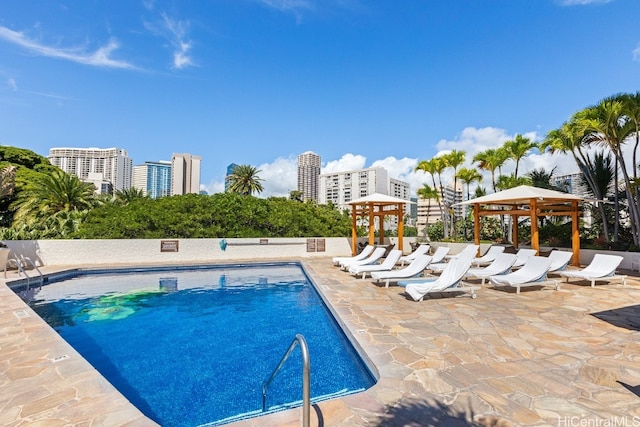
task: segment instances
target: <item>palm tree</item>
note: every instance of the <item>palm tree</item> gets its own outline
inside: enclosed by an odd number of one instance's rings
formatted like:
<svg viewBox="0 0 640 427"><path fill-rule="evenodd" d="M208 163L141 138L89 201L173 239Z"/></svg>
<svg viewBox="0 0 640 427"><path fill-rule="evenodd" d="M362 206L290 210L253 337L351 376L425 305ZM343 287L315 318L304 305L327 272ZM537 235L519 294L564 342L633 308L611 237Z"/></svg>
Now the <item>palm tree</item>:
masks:
<svg viewBox="0 0 640 427"><path fill-rule="evenodd" d="M114 195L115 201L120 204L126 205L132 202L132 201L146 198L150 198L148 194L147 194L141 189L132 187L127 189L117 190Z"/></svg>
<svg viewBox="0 0 640 427"><path fill-rule="evenodd" d="M508 189L523 185L531 185L531 179L528 177L516 177L514 173L513 175L501 175L498 179L496 183L497 189L502 191Z"/></svg>
<svg viewBox="0 0 640 427"><path fill-rule="evenodd" d="M555 167L550 171L548 171L543 168L533 170L525 176L530 179L532 185L535 187L558 191L566 192L564 189L552 184L552 179L556 168Z"/></svg>
<svg viewBox="0 0 640 427"><path fill-rule="evenodd" d="M473 168L462 168L457 172L457 177L462 181L463 181L466 186L467 191L466 192L466 200L470 200L470 185L475 182L481 182L483 178L481 174L477 170Z"/></svg>
<svg viewBox="0 0 640 427"><path fill-rule="evenodd" d="M34 181L26 190L22 191L13 205L17 209L13 225L18 226L24 224L28 225L53 216L59 212L78 212L87 210L95 205L94 185L80 180L77 176L68 174L59 169L50 175L44 175L40 180Z"/></svg>
<svg viewBox="0 0 640 427"><path fill-rule="evenodd" d="M640 210L631 184L631 180L622 151L622 147L626 140L633 135L636 130L635 124L626 113L625 104L620 96L613 96L605 99L595 106L585 109L583 119L589 133L586 139L586 143L593 143L605 146L611 150L623 175L630 217L630 221L634 244L640 245ZM616 228L619 222L617 191L616 192ZM616 166L616 174L618 169Z"/></svg>
<svg viewBox="0 0 640 427"><path fill-rule="evenodd" d="M563 124L560 128L550 131L538 148L542 151L549 150L552 154L557 152L562 153L571 153L589 189L597 200L602 200L606 196L600 192L593 173L594 167L591 159L585 150L584 141L588 133L583 116L586 114L582 111L573 115L571 119ZM606 242L610 242L609 229L605 223L602 232ZM606 217L604 203L598 203L597 206L602 218Z"/></svg>
<svg viewBox="0 0 640 427"><path fill-rule="evenodd" d="M239 165L234 168L232 173L226 177L229 183L228 190L230 192L246 195L251 195L254 193L260 193L264 190L261 181L264 181L257 174L262 171L251 165Z"/></svg>
<svg viewBox="0 0 640 427"><path fill-rule="evenodd" d="M499 149L489 149L478 153L473 157L472 161L478 163L480 169L489 171L491 174L493 192L496 192L496 180L495 173L496 169L500 169L507 159L506 151Z"/></svg>
<svg viewBox="0 0 640 427"><path fill-rule="evenodd" d="M442 157L435 157L427 161L425 160L419 162L414 171L420 170L431 175L433 184L433 188L440 188L440 193L438 198L437 198L443 224L445 238L448 237L447 214L446 209L443 209L441 202L441 198L444 194L441 177L442 173L446 167L446 165ZM439 186L436 183L436 175L438 176Z"/></svg>
<svg viewBox="0 0 640 427"><path fill-rule="evenodd" d="M457 150L452 150L451 152L442 156L443 160L447 167L453 168L454 172L453 176L454 178L453 190L454 196L457 192L457 180L458 178L457 174L458 168L465 162L466 152ZM448 208L452 213L452 229L455 239L456 235L456 228L457 216L455 211L452 206L448 206ZM455 202L455 196L454 198L454 204Z"/></svg>
<svg viewBox="0 0 640 427"><path fill-rule="evenodd" d="M504 143L504 147L508 154L508 158L515 160L516 164L515 173L514 175L516 179L518 176L519 164L521 159L528 155L528 154L533 148L537 148L538 144L523 136L517 133L514 140L509 140Z"/></svg>
<svg viewBox="0 0 640 427"><path fill-rule="evenodd" d="M424 233L429 239L429 218L431 215L431 200L435 200L438 202L438 206L440 206L440 195L435 187L431 188L428 184L424 184L424 186L416 191L419 197L420 197L427 201L427 222L424 228Z"/></svg>

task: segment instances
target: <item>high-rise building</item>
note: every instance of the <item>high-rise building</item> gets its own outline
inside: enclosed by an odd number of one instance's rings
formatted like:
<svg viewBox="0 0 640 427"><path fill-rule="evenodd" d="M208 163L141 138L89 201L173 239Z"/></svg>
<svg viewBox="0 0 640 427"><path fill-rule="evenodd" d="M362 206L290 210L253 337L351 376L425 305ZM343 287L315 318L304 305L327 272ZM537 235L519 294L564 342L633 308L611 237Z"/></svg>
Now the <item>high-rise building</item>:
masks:
<svg viewBox="0 0 640 427"><path fill-rule="evenodd" d="M50 148L48 159L52 165L56 166L68 173L76 176L84 181L89 181L89 173L96 174L100 174L103 180L111 184L114 191L119 190L129 189L131 184L133 161L129 158L126 150L115 148L102 149L96 148L63 148ZM97 181L97 175L92 175L91 182Z"/></svg>
<svg viewBox="0 0 640 427"><path fill-rule="evenodd" d="M171 195L171 162L167 161L160 161L156 162L148 161L142 165L134 166L133 173L132 187L141 190L152 198L157 198Z"/></svg>
<svg viewBox="0 0 640 427"><path fill-rule="evenodd" d="M195 194L199 194L200 188L200 177L201 157L192 155L187 153L179 154L174 153L172 157L171 166L171 195L182 195L191 193Z"/></svg>
<svg viewBox="0 0 640 427"><path fill-rule="evenodd" d="M308 151L299 155L297 161L297 190L301 192L303 201L309 200L318 201L319 199L319 185L321 169L321 157L315 153Z"/></svg>
<svg viewBox="0 0 640 427"><path fill-rule="evenodd" d="M227 192L229 187L229 178L233 173L235 169L238 165L234 163L230 163L227 167L225 178L225 185L224 183L225 192Z"/></svg>

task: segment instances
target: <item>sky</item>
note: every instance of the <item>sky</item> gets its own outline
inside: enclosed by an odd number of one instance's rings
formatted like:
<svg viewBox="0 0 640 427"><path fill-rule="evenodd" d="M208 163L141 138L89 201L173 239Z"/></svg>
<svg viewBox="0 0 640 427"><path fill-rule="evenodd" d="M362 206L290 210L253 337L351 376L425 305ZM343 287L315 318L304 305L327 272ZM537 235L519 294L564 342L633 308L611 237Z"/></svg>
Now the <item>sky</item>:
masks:
<svg viewBox="0 0 640 427"><path fill-rule="evenodd" d="M520 133L538 142L580 110L616 93L640 91L640 0L205 0L185 2L178 0L23 0L0 2L0 144L30 149L46 157L51 147L125 148L136 166L147 161L170 160L173 153L189 153L202 156L201 187L210 193L223 191L226 168L231 163L257 166L264 190L260 197L286 196L297 187L296 155L311 150L321 156L323 173L383 166L391 177L409 182L413 193L431 178L413 170L417 163L452 149L466 151L468 167L475 153L498 146ZM559 174L578 170L570 157L533 152L520 166L520 172L543 167ZM516 166L511 161L502 172L507 173ZM491 187L488 173L483 186Z"/></svg>

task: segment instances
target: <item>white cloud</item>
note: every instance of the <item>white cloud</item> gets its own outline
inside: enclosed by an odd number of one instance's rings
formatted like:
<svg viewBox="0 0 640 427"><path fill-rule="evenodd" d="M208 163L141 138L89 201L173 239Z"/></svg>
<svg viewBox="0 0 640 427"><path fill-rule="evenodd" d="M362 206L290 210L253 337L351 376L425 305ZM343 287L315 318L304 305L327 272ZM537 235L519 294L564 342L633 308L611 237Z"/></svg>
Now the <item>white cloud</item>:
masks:
<svg viewBox="0 0 640 427"><path fill-rule="evenodd" d="M632 56L634 61L640 61L640 42L637 47L632 51Z"/></svg>
<svg viewBox="0 0 640 427"><path fill-rule="evenodd" d="M297 189L297 158L290 157L288 158L277 158L274 162L262 164L258 166L259 172L259 177L263 179L264 192L260 195L263 197L275 196L276 197L288 197L291 191Z"/></svg>
<svg viewBox="0 0 640 427"><path fill-rule="evenodd" d="M192 48L192 42L186 38L189 31L190 21L175 20L164 13L161 16L162 20L157 24L146 22L145 26L149 31L166 39L170 44L173 50L173 59L172 68L177 69L181 69L194 65L190 52Z"/></svg>
<svg viewBox="0 0 640 427"><path fill-rule="evenodd" d="M7 81L7 85L9 86L11 90L16 91L18 90L17 84L15 80L16 79L10 78Z"/></svg>
<svg viewBox="0 0 640 427"><path fill-rule="evenodd" d="M133 65L125 61L116 60L111 58L112 53L119 48L119 44L115 39L111 39L106 45L99 48L92 52L88 51L84 48L68 48L50 47L30 39L22 33L0 26L0 38L20 46L33 53L43 56L57 58L92 66L110 68L135 69Z"/></svg>
<svg viewBox="0 0 640 427"><path fill-rule="evenodd" d="M327 162L322 171L323 174L330 173L361 169L365 167L366 157L359 155L355 155L351 153L344 154L339 160L336 160Z"/></svg>
<svg viewBox="0 0 640 427"><path fill-rule="evenodd" d="M314 8L314 4L310 1L306 0L256 0L260 3L266 6L277 10L286 13L290 13L294 15L299 24L302 20L303 12L315 9Z"/></svg>

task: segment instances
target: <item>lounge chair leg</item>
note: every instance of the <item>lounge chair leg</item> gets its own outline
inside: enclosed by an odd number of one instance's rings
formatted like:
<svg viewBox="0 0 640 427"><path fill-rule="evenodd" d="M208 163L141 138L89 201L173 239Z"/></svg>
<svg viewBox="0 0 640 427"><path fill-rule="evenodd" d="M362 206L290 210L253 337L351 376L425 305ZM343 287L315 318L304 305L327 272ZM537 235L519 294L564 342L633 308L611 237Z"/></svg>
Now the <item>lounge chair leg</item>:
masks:
<svg viewBox="0 0 640 427"><path fill-rule="evenodd" d="M517 295L520 294L520 286L517 286L516 289L516 293Z"/></svg>

